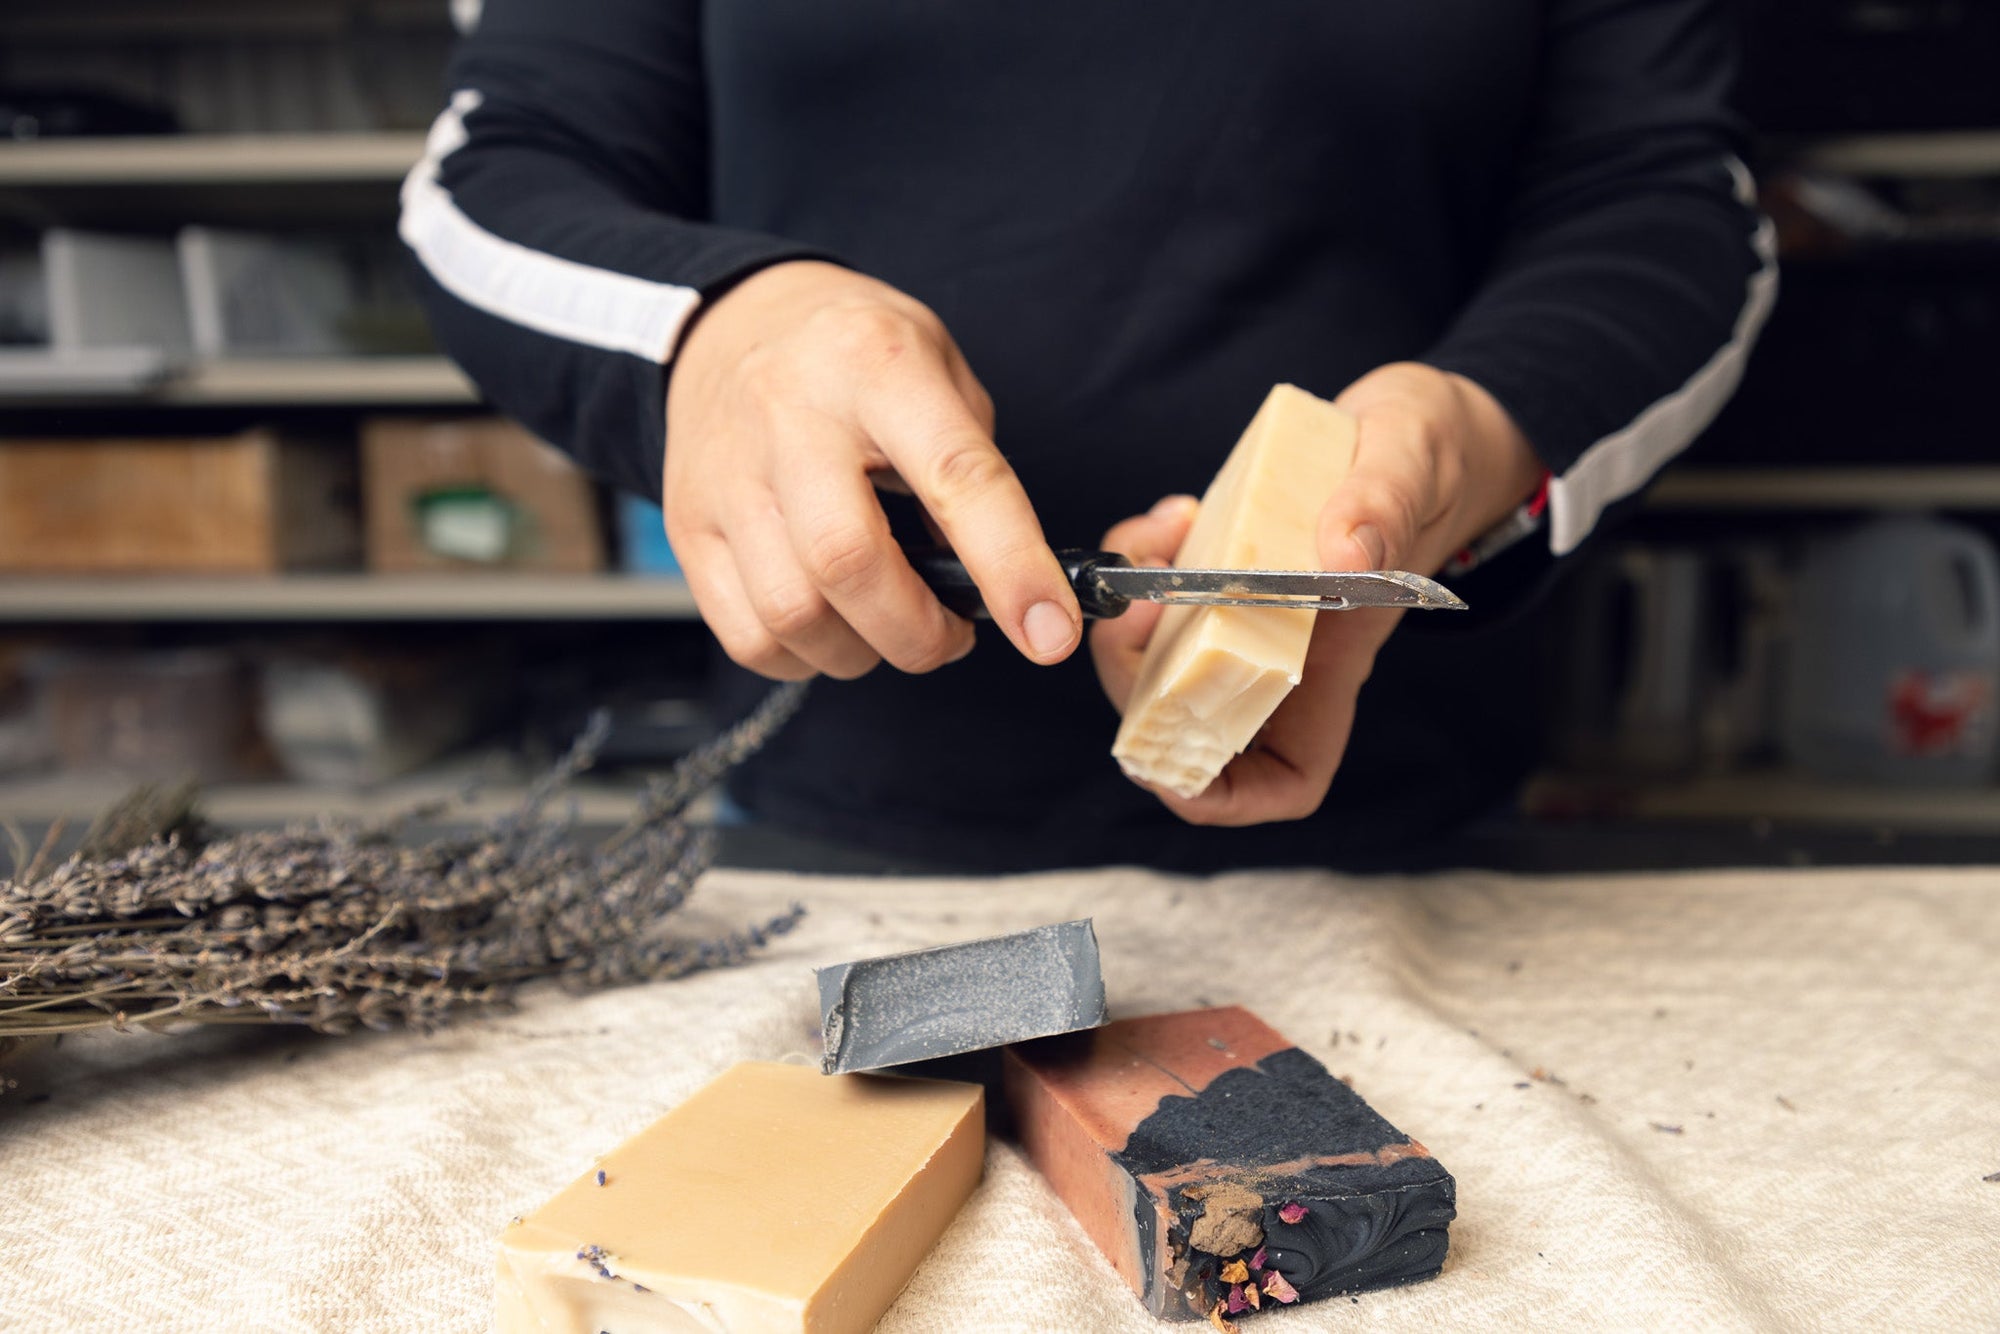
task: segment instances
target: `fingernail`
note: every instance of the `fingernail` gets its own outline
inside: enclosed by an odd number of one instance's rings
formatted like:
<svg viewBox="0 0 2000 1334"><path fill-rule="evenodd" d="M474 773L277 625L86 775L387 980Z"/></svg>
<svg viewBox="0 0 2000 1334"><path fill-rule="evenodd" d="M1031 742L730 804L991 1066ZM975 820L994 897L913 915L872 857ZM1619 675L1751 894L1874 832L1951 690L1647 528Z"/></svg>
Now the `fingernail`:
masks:
<svg viewBox="0 0 2000 1334"><path fill-rule="evenodd" d="M1367 569L1375 570L1384 568L1386 558L1385 541L1379 529L1372 525L1364 524L1352 529L1351 538L1365 554Z"/></svg>
<svg viewBox="0 0 2000 1334"><path fill-rule="evenodd" d="M1175 517L1192 508L1198 506L1199 502L1195 497L1183 494L1164 497L1155 504L1149 512L1151 517Z"/></svg>
<svg viewBox="0 0 2000 1334"><path fill-rule="evenodd" d="M1062 607L1053 601L1043 601L1030 608L1024 620L1024 634L1036 657L1049 658L1061 653L1070 647L1076 637L1076 626Z"/></svg>

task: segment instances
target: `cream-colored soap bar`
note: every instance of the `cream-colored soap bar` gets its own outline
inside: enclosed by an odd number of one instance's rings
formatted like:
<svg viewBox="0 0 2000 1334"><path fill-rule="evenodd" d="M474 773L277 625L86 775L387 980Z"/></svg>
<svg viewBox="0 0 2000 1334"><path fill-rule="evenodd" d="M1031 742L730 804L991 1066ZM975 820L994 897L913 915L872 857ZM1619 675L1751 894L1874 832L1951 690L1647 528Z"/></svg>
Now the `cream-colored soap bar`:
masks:
<svg viewBox="0 0 2000 1334"><path fill-rule="evenodd" d="M1301 676L1316 612L1228 607L1168 607L1152 636L1112 752L1129 775L1186 797L1198 796L1251 740ZM1201 501L1201 509L1174 563L1179 567L1318 570L1317 523L1320 510L1352 466L1358 434L1351 415L1293 385L1274 386Z"/></svg>
<svg viewBox="0 0 2000 1334"><path fill-rule="evenodd" d="M503 1232L499 1253L496 1327L500 1334L651 1334L665 1331L834 1333L872 1329L978 1183L984 1159L983 1092L977 1085L868 1075L824 1076L805 1066L745 1062L730 1069L656 1123L600 1160L603 1184L594 1170Z"/></svg>

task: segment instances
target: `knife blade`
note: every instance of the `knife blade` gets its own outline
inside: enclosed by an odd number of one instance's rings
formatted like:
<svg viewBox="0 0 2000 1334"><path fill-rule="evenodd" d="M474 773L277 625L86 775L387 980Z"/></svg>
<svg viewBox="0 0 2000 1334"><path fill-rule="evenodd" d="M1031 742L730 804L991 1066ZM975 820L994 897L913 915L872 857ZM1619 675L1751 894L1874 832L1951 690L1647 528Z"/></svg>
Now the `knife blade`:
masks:
<svg viewBox="0 0 2000 1334"><path fill-rule="evenodd" d="M1444 586L1425 576L1398 570L1341 572L1152 568L1136 567L1121 553L1068 548L1056 552L1086 618L1113 618L1123 614L1133 601L1325 611L1386 607L1419 610L1467 610L1467 604ZM941 548L905 549L914 569L949 611L979 620L989 615L969 572L951 551Z"/></svg>

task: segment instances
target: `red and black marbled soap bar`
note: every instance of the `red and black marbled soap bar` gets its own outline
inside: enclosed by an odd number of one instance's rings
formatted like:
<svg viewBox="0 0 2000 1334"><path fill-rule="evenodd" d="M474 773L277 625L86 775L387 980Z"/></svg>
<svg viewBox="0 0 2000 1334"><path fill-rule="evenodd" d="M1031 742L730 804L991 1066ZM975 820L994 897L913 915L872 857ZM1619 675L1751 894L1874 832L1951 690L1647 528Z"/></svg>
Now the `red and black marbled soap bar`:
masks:
<svg viewBox="0 0 2000 1334"><path fill-rule="evenodd" d="M1153 1314L1167 1318L1227 1320L1253 1310L1430 1278L1442 1267L1456 1201L1454 1180L1421 1144L1400 1132L1309 1055L1243 1008L1225 1007L1141 1018L1011 1047L1005 1054L1006 1091L1025 1151Z"/></svg>

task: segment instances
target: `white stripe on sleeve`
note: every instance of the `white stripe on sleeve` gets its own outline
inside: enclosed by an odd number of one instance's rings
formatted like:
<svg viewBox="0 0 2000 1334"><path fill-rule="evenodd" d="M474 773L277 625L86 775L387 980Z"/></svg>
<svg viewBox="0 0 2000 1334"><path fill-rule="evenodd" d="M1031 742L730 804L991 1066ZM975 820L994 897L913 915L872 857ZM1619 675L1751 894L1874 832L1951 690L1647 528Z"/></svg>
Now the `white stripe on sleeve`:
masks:
<svg viewBox="0 0 2000 1334"><path fill-rule="evenodd" d="M663 364L671 359L680 335L701 299L694 288L652 281L542 253L496 235L466 217L440 182L442 161L467 141L464 119L482 103L477 90L459 90L431 128L424 156L403 182L399 234L434 279L453 296L489 314L554 337Z"/></svg>
<svg viewBox="0 0 2000 1334"><path fill-rule="evenodd" d="M1729 342L1680 389L1650 406L1625 428L1589 446L1566 473L1552 479L1549 486L1550 544L1555 555L1567 554L1584 540L1608 506L1636 491L1705 429L1739 386L1750 351L1775 302L1778 280L1775 233L1769 219L1761 218L1752 244L1761 266L1749 281L1746 299ZM1746 166L1734 159L1729 163L1741 202L1756 207L1755 183Z"/></svg>

